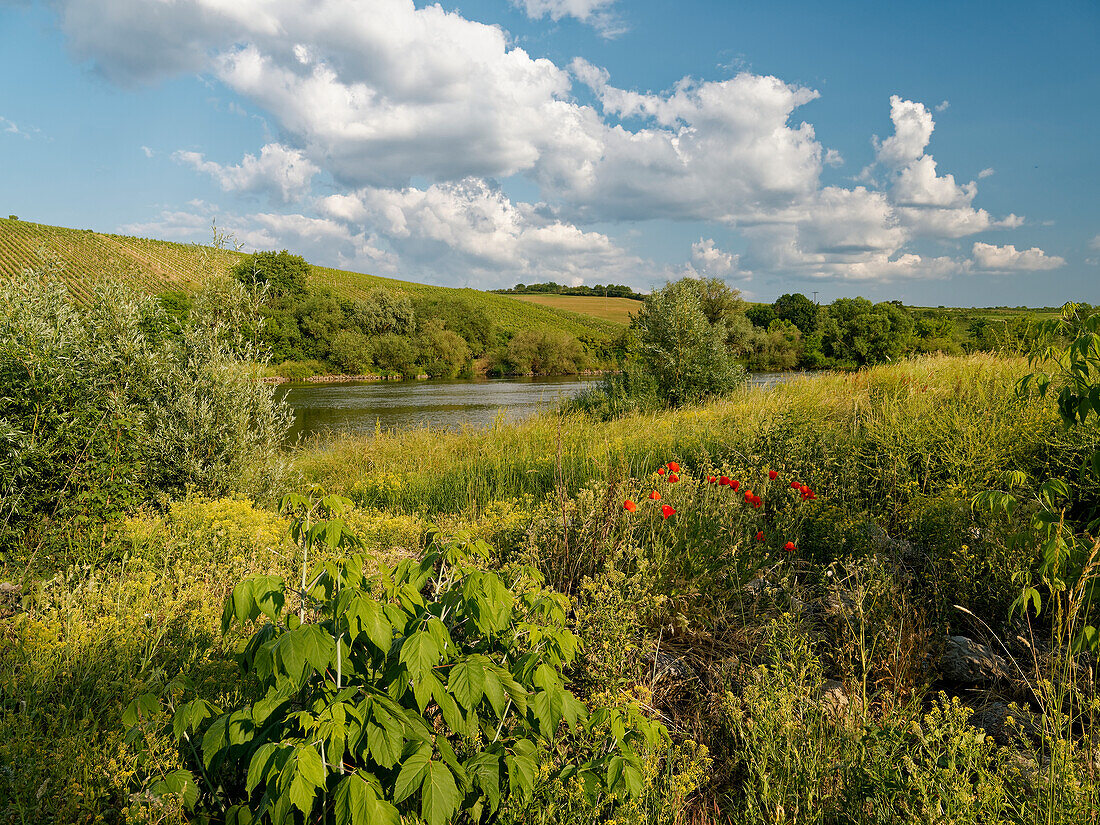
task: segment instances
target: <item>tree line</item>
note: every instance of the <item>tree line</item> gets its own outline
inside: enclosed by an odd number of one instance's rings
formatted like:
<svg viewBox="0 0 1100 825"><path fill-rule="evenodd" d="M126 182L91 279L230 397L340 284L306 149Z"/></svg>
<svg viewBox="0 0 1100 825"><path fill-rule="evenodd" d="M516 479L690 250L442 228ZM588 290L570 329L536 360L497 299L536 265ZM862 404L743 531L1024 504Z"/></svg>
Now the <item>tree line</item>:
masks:
<svg viewBox="0 0 1100 825"><path fill-rule="evenodd" d="M278 374L292 380L325 373L442 378L469 377L480 371L496 375L521 374L572 374L605 364L610 352L597 340L582 341L564 331L551 329L525 329L509 337L483 308L458 296L449 299L414 294L378 286L356 300L339 296L329 287L308 282L309 265L302 257L283 252L258 252L244 257L230 272L235 279L262 296L261 315L254 337L265 347ZM184 293L167 293L159 297L163 306L181 320L190 312L191 299Z"/></svg>

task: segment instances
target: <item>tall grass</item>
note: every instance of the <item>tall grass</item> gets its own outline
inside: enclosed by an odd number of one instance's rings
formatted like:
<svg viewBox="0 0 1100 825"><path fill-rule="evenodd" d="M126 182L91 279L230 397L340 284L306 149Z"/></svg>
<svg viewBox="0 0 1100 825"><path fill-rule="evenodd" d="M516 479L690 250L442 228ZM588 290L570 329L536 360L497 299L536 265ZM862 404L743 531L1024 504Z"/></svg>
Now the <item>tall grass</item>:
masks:
<svg viewBox="0 0 1100 825"><path fill-rule="evenodd" d="M314 443L297 453L295 464L303 480L349 496L360 504L428 514L476 512L493 501L550 494L560 482L571 493L593 479L645 475L673 456L694 464L774 465L802 478L837 501L893 511L913 495L951 490L963 495L990 485L1005 466L1037 467L1065 463L1056 418L1047 406L1015 399L1012 388L1025 369L1024 361L976 355L965 358L927 357L852 374L834 374L795 380L768 390L742 389L726 400L702 407L627 417L597 426L582 415L545 415L515 426L499 424L486 430L449 433L426 429Z"/></svg>

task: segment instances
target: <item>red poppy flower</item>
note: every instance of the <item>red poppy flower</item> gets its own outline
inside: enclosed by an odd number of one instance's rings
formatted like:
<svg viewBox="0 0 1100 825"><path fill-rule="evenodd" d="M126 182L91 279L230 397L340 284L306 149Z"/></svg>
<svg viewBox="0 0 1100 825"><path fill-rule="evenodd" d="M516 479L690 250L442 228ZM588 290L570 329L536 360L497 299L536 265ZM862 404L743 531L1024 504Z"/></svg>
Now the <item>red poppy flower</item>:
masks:
<svg viewBox="0 0 1100 825"><path fill-rule="evenodd" d="M717 477L716 477L712 475L707 477L708 483L713 484L714 484L718 481Z"/></svg>
<svg viewBox="0 0 1100 825"><path fill-rule="evenodd" d="M812 500L817 498L813 490L808 491L808 498Z"/></svg>
<svg viewBox="0 0 1100 825"><path fill-rule="evenodd" d="M628 499L623 502L623 509L629 512L635 512L637 508L636 503L632 500Z"/></svg>
<svg viewBox="0 0 1100 825"><path fill-rule="evenodd" d="M668 468L671 472L678 473L680 470L680 465L676 462L673 461L668 463Z"/></svg>
<svg viewBox="0 0 1100 825"><path fill-rule="evenodd" d="M669 483L677 483L679 480L679 476L674 472L669 474L668 479Z"/></svg>
<svg viewBox="0 0 1100 825"><path fill-rule="evenodd" d="M792 481L789 486L793 489L800 489L801 485L798 481Z"/></svg>
<svg viewBox="0 0 1100 825"><path fill-rule="evenodd" d="M649 494L648 498L652 500L657 501L661 499L661 495L658 491L654 490Z"/></svg>
<svg viewBox="0 0 1100 825"><path fill-rule="evenodd" d="M764 535L763 531L758 531L755 536L755 539L760 542L764 541Z"/></svg>
<svg viewBox="0 0 1100 825"><path fill-rule="evenodd" d="M722 475L718 482L719 486L731 486L732 488L733 483L729 477Z"/></svg>
<svg viewBox="0 0 1100 825"><path fill-rule="evenodd" d="M667 519L676 513L676 510L671 506L666 504L662 506L662 513L663 519Z"/></svg>
<svg viewBox="0 0 1100 825"><path fill-rule="evenodd" d="M664 467L662 467L657 470L658 474L663 476L664 475L666 471Z"/></svg>
<svg viewBox="0 0 1100 825"><path fill-rule="evenodd" d="M801 494L806 495L809 493L809 489L806 485L801 485L799 489Z"/></svg>
<svg viewBox="0 0 1100 825"><path fill-rule="evenodd" d="M795 545L792 541L788 541L783 548L788 552L793 551L796 549Z"/></svg>
<svg viewBox="0 0 1100 825"><path fill-rule="evenodd" d="M760 509L763 503L761 499L755 497L752 502L752 506L757 509Z"/></svg>
<svg viewBox="0 0 1100 825"><path fill-rule="evenodd" d="M754 497L754 493L750 489L746 489L743 494L746 501L751 502Z"/></svg>
<svg viewBox="0 0 1100 825"><path fill-rule="evenodd" d="M730 483L732 490L736 492L738 490L739 486L740 485L739 480L732 480Z"/></svg>
<svg viewBox="0 0 1100 825"><path fill-rule="evenodd" d="M769 479L774 480L778 477L778 473L777 472L773 470L769 470L768 475Z"/></svg>

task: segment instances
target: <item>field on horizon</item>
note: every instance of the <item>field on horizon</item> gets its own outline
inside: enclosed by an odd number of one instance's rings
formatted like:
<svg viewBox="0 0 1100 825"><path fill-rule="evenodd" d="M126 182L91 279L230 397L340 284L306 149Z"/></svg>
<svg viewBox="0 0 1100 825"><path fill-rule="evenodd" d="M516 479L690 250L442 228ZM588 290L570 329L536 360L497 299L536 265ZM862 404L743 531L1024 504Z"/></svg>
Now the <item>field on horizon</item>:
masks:
<svg viewBox="0 0 1100 825"><path fill-rule="evenodd" d="M518 294L511 297L536 305L587 315L615 323L628 324L632 314L637 313L643 304L639 301L627 298L609 298L590 296L544 294Z"/></svg>
<svg viewBox="0 0 1100 825"><path fill-rule="evenodd" d="M27 221L0 218L0 276L17 277L26 269L52 269L76 295L86 298L97 281L116 279L144 293L153 294L170 291L196 292L211 274L226 272L244 253L196 244L187 244L44 225ZM625 322L591 313L580 313L567 306L545 306L520 300L518 296L501 295L473 289L455 289L311 265L312 279L318 285L330 286L338 296L351 299L363 297L368 291L382 287L404 291L412 295L443 299L459 298L484 311L503 330L512 334L522 329L555 328L581 339L605 338L614 335Z"/></svg>

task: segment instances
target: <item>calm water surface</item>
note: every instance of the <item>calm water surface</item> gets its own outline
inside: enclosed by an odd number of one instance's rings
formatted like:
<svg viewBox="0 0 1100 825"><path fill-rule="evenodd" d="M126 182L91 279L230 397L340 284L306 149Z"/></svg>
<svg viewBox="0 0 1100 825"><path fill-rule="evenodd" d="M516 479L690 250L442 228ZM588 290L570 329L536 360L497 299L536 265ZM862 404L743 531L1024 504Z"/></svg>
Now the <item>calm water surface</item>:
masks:
<svg viewBox="0 0 1100 825"><path fill-rule="evenodd" d="M384 431L426 427L455 431L468 427L486 427L498 420L509 421L523 420L541 410L555 407L564 399L574 396L599 378L563 377L559 378L525 378L437 381L372 382L368 383L310 383L283 385L280 389L294 410L295 420L290 438L340 432L372 433L378 428ZM765 387L790 379L796 373L758 373L750 376L750 385Z"/></svg>

